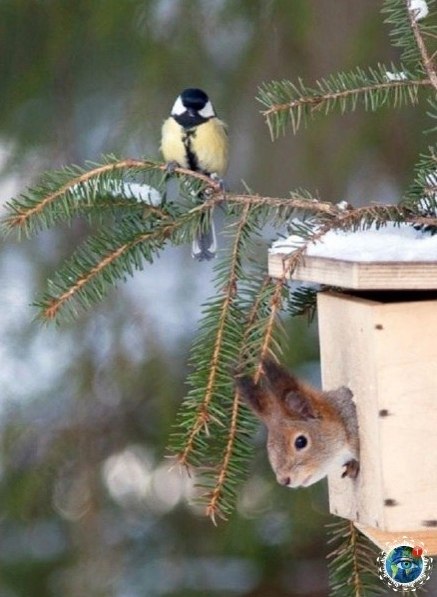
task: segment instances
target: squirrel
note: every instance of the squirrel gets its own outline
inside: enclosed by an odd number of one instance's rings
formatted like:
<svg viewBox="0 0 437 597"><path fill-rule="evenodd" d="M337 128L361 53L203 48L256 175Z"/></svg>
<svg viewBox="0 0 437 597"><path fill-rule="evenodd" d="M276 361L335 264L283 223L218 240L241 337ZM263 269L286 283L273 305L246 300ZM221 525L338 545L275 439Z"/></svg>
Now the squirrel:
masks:
<svg viewBox="0 0 437 597"><path fill-rule="evenodd" d="M298 379L282 366L270 359L263 359L262 364L262 374L257 384L250 376L235 375L235 381L237 390L246 403L265 424L268 432L267 450L270 463L279 484L293 488L312 485L330 473L344 467L342 477L356 478L359 471L359 445L357 416L352 392L344 386L333 391L323 392Z"/></svg>

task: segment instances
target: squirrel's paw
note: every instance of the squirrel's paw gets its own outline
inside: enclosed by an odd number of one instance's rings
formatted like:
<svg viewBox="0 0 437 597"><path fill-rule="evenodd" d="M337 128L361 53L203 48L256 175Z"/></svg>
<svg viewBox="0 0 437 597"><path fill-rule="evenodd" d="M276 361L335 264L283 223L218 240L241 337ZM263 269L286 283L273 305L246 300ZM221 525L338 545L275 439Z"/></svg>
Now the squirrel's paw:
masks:
<svg viewBox="0 0 437 597"><path fill-rule="evenodd" d="M357 460L353 459L349 461L344 465L345 469L342 475L342 479L343 478L347 476L353 479L354 479L358 476L359 470L359 463Z"/></svg>

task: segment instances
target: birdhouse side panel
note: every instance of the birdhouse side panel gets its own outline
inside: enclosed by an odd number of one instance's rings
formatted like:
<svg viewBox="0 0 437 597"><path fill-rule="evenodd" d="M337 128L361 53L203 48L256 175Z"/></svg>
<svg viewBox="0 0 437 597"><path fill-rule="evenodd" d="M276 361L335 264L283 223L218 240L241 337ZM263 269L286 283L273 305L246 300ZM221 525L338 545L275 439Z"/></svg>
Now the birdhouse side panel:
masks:
<svg viewBox="0 0 437 597"><path fill-rule="evenodd" d="M329 494L330 510L334 514L375 527L382 526L384 516L381 459L377 363L374 357L374 316L373 311L377 303L334 293L319 293L318 298L318 317L321 358L322 382L324 390L331 390L345 385L352 391L356 405L359 424L360 452L360 472L356 480L341 477L341 470L329 476Z"/></svg>
<svg viewBox="0 0 437 597"><path fill-rule="evenodd" d="M318 298L320 339L323 387L326 391L345 384L353 392L357 407L360 441L360 473L357 480L343 479L331 474L329 481L330 509L334 513L381 531L400 532L428 531L437 525L437 300L431 300L385 303L332 293L321 293Z"/></svg>
<svg viewBox="0 0 437 597"><path fill-rule="evenodd" d="M379 324L375 347L375 357L380 364L377 369L380 411L386 415L380 418L380 439L384 510L384 527L391 531L410 531L425 530L437 525L437 305L437 301L420 301L381 305L374 312Z"/></svg>

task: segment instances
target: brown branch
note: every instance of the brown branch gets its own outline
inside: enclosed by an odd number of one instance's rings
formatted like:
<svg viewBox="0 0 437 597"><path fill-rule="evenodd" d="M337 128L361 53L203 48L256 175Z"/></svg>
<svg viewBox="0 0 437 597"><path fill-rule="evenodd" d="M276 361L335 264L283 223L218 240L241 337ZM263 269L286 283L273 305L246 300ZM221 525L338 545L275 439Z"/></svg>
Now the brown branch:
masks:
<svg viewBox="0 0 437 597"><path fill-rule="evenodd" d="M240 405L240 395L236 388L234 395L232 406L231 421L228 438L222 461L219 467L219 472L215 486L210 495L209 501L206 508L206 515L211 518L212 522L216 525L216 516L219 515L223 518L226 518L221 511L219 505L223 488L226 480L238 430L238 417ZM250 331L258 315L261 299L264 291L272 282L271 276L265 276L248 315L245 332L243 336L242 345L244 351ZM244 354L241 355L239 367L244 360Z"/></svg>
<svg viewBox="0 0 437 597"><path fill-rule="evenodd" d="M407 217L405 221L413 225L423 225L437 227L437 217L435 216L409 216L411 217Z"/></svg>
<svg viewBox="0 0 437 597"><path fill-rule="evenodd" d="M240 205L244 205L277 208L306 211L312 213L330 214L334 215L338 213L338 209L332 202L322 202L315 198L309 199L301 196L297 193L294 193L289 197L282 198L278 197L267 197L259 195L231 194L222 195L223 193L214 192L202 205L197 206L193 211L201 209L204 204L210 207L225 203L229 205L235 204Z"/></svg>
<svg viewBox="0 0 437 597"><path fill-rule="evenodd" d="M234 448L238 427L238 417L240 405L240 399L239 392L236 390L234 394L228 439L216 484L211 494L210 499L206 508L206 515L211 518L212 522L216 525L216 515L218 514L223 518L225 518L220 509L219 504L223 487L228 474L228 470Z"/></svg>
<svg viewBox="0 0 437 597"><path fill-rule="evenodd" d="M246 205L240 219L236 233L230 262L231 264L229 278L221 308L221 312L218 324L217 334L215 340L206 389L203 399L197 410L197 415L194 423L188 436L186 444L184 449L178 458L179 465L188 466L188 457L192 450L195 439L203 427L208 434L207 422L212 417L208 411L209 405L213 397L213 393L222 344L224 331L224 325L231 305L234 299L237 285L237 266L239 251L239 246L242 232L247 222L248 215L250 210L250 205Z"/></svg>
<svg viewBox="0 0 437 597"><path fill-rule="evenodd" d="M282 276L274 281L275 289L270 302L270 313L264 335L264 339L261 346L258 365L254 374L254 382L257 384L262 373L262 360L266 357L269 352L275 326L278 314L282 307L282 293L286 280L288 272L288 268Z"/></svg>
<svg viewBox="0 0 437 597"><path fill-rule="evenodd" d="M321 235L325 234L326 231L332 228L341 228L346 224L360 219L366 215L366 214L384 216L387 222L394 220L389 217L391 213L395 212L402 222L414 225L422 225L437 226L437 217L433 216L411 214L411 209L407 206L388 204L382 204L380 205L374 205L355 208L339 214L337 218L333 221L331 225L327 225ZM311 242L317 240L321 237L318 234L317 237L311 237Z"/></svg>
<svg viewBox="0 0 437 597"><path fill-rule="evenodd" d="M44 210L47 205L55 201L69 190L73 186L86 182L95 176L97 176L109 171L119 169L137 167L145 163L143 161L128 159L115 163L101 166L72 179L67 183L63 185L56 191L46 196L43 200L33 207L29 209L25 209L20 213L8 220L11 227L22 227L30 217Z"/></svg>
<svg viewBox="0 0 437 597"><path fill-rule="evenodd" d="M376 216L387 216L392 212L396 212L399 217L412 224L423 224L425 217L430 225L435 225L432 217L413 215L408 207L397 204L373 204L355 208L351 208L343 211L334 203L295 197L286 198L266 197L258 195L236 195L228 194L225 198L214 194L213 196L200 205L192 209L190 213L224 203L231 204L257 206L267 206L273 208L283 208L332 217L332 227L337 223L339 227L350 221L358 220L367 214L372 213ZM429 187L423 191L427 194L432 194L433 187Z"/></svg>
<svg viewBox="0 0 437 597"><path fill-rule="evenodd" d="M206 510L206 515L210 517L213 523L216 524L216 518L217 514L225 518L219 507L220 500L223 488L228 472L238 430L238 417L240 405L240 396L238 390L235 389L232 407L231 421L229 431L228 439L216 483L209 500ZM258 366L254 376L255 383L258 383L262 370L261 362L268 352L272 337L278 313L282 306L281 296L283 287L286 282L285 273L283 277L275 282L275 290L270 302L271 308L269 319L266 328L263 343L260 352L260 357ZM262 292L271 281L270 277L266 276L250 312L245 334L246 340L251 326L255 319Z"/></svg>
<svg viewBox="0 0 437 597"><path fill-rule="evenodd" d="M429 78L429 82L437 91L437 75L436 68L424 42L420 28L416 19L418 13L414 10L410 9L410 0L405 0L411 28L413 32L421 57L424 68Z"/></svg>
<svg viewBox="0 0 437 597"><path fill-rule="evenodd" d="M74 186L87 182L93 178L115 170L143 168L166 171L168 165L164 164L157 164L148 160L128 159L117 162L100 166L70 180L59 188L58 190L45 196L38 204L30 208L23 207L21 211L10 217L7 221L10 228L23 227L30 218L42 212L49 205L59 199ZM211 188L213 192L217 193L221 190L220 183L201 173L184 168L176 167L173 172L203 181Z"/></svg>
<svg viewBox="0 0 437 597"><path fill-rule="evenodd" d="M379 83L363 87L354 88L332 93L328 93L324 95L306 96L284 103L272 106L266 110L262 111L263 116L268 118L273 114L283 111L288 111L301 106L310 106L312 110L319 109L324 102L341 99L360 93L369 92L393 88L417 86L429 86L433 84L431 80L427 79L414 80L388 81L383 83Z"/></svg>
<svg viewBox="0 0 437 597"><path fill-rule="evenodd" d="M159 229L155 232L148 232L140 235L135 239L128 243L122 245L104 258L83 276L76 281L70 288L58 297L54 297L50 305L43 310L43 317L48 320L53 320L65 303L71 299L87 284L96 276L128 250L154 236L165 236L169 234L171 230L175 228L177 224L175 223Z"/></svg>
<svg viewBox="0 0 437 597"><path fill-rule="evenodd" d="M245 330L243 337L242 344L243 351L241 355L240 361L238 366L238 370L243 367L244 362L247 357L244 351L246 347L252 327L258 315L261 302L264 291L272 284L272 280L271 276L267 275L264 278L259 290L253 303L248 315Z"/></svg>

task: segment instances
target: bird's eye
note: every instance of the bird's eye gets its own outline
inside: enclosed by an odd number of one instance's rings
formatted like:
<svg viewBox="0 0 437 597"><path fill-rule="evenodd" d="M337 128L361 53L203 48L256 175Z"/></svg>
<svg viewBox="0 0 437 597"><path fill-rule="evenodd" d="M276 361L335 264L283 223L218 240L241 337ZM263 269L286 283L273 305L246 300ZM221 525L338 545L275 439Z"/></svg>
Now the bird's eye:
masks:
<svg viewBox="0 0 437 597"><path fill-rule="evenodd" d="M300 435L295 439L294 444L294 445L297 450L301 450L307 446L308 442L307 437L303 435Z"/></svg>

